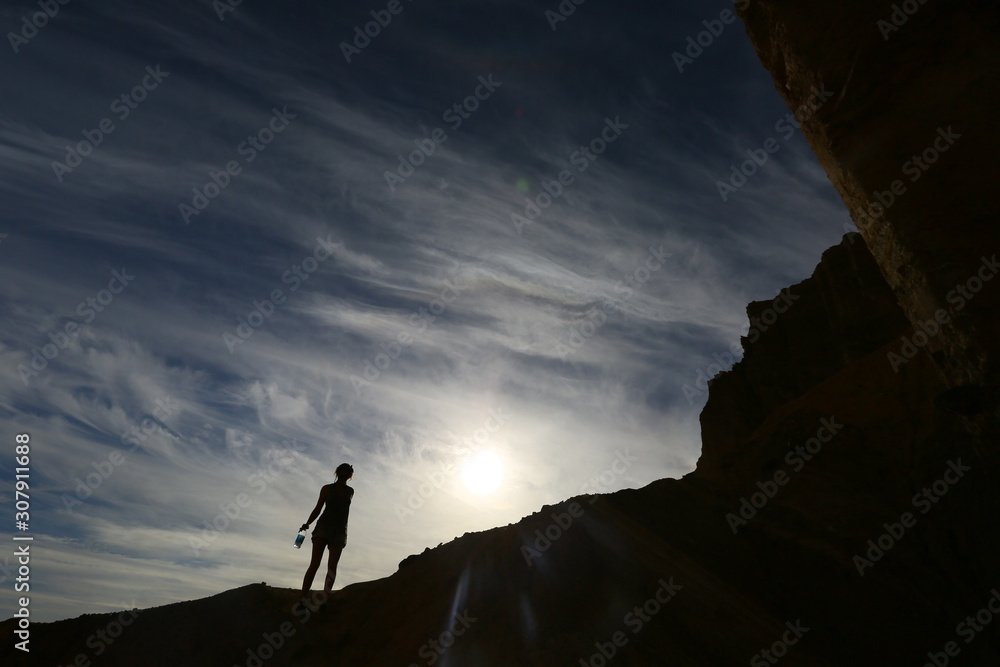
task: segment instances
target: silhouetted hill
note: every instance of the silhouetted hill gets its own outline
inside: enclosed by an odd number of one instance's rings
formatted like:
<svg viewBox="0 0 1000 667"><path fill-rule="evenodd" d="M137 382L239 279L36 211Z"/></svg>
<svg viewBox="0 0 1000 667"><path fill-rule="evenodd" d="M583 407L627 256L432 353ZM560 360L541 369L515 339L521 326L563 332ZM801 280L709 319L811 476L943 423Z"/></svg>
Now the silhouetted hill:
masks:
<svg viewBox="0 0 1000 667"><path fill-rule="evenodd" d="M295 591L254 584L205 599L142 610L111 644L94 634L132 617L105 613L33 627L33 664L70 664L78 653L107 665L256 665L327 665L431 664L431 657L448 655L449 664L572 665L606 651L620 664L742 664L786 635L793 640L783 664L919 664L922 655L955 638L956 623L985 606L997 575L995 466L980 454L985 444L967 431L964 417L932 407L934 397L945 388L929 356L922 353L895 370L885 357L907 329L883 286L875 284L865 244L856 237L827 252L814 275L793 288L800 298L775 327L748 344L747 358L713 381L706 418L706 453L697 471L680 480L661 480L642 489L568 500L508 526L466 536L405 560L399 571L386 579L350 586L334 594L328 616L291 612ZM908 510L916 519L879 559L859 569L855 560ZM954 475L952 463L968 468L924 514L912 497L923 488ZM996 656L997 640L986 635L962 651L983 659ZM729 420L725 411L746 402L759 408L753 419ZM854 341L815 331L834 327L820 315L836 316L836 331L863 331ZM819 351L808 340L826 341L824 363L812 363ZM808 627L799 641L785 625ZM451 626L462 632L444 652ZM880 322L873 330L861 326L874 317Z"/></svg>

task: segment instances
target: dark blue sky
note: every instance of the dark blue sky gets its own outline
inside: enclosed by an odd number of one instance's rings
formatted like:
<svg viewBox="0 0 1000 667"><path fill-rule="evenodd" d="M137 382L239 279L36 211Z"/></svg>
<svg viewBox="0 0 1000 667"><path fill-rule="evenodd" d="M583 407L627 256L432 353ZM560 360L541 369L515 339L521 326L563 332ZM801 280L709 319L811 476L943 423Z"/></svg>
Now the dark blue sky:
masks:
<svg viewBox="0 0 1000 667"><path fill-rule="evenodd" d="M503 525L580 491L609 492L692 471L699 454L698 414L706 396L694 382L747 331L744 307L808 276L825 248L838 242L850 218L800 134L778 124L788 111L760 65L739 21L725 23L727 4L586 1L553 30L546 16L559 2L409 2L347 63L342 45L388 4L245 1L220 19L211 2L164 3L72 0L35 32L25 26L39 6L21 1L0 9L0 24L7 36L0 77L0 410L6 439L27 431L33 439L34 610L40 620L202 596L251 581L297 587L307 555L287 548L338 463L353 462L357 492L338 585L389 575L403 557L463 533ZM778 147L724 202L718 186L772 138ZM673 53L696 55L680 72ZM610 471L615 460L633 461L623 473ZM238 518L218 519L237 502ZM12 460L0 462L10 480Z"/></svg>

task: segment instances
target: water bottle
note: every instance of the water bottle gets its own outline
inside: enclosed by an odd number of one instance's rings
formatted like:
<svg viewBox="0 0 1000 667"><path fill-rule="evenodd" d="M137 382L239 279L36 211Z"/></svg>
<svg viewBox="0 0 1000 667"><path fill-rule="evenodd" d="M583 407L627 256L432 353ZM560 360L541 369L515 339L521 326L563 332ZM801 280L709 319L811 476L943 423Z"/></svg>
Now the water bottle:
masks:
<svg viewBox="0 0 1000 667"><path fill-rule="evenodd" d="M302 528L297 535L294 542L293 547L297 549L300 548L303 543L306 536L306 530Z"/></svg>

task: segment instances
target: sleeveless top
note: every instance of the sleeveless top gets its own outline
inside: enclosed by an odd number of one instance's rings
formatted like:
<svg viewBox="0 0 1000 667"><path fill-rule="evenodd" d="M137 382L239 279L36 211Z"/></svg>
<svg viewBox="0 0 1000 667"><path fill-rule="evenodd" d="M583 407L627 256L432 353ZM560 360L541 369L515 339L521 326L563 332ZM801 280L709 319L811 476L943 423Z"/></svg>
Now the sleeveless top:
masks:
<svg viewBox="0 0 1000 667"><path fill-rule="evenodd" d="M317 522L317 526L321 525L333 531L346 531L350 506L354 492L353 488L333 486L327 496L324 510Z"/></svg>

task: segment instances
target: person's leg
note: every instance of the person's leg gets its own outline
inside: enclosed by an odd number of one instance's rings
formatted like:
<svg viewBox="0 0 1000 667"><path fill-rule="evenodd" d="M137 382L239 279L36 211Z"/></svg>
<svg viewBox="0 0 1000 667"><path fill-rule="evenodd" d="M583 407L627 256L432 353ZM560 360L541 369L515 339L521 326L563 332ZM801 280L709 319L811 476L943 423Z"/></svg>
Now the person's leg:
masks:
<svg viewBox="0 0 1000 667"><path fill-rule="evenodd" d="M321 563L323 554L323 550L326 545L325 541L314 537L312 543L312 550L311 561L304 576L302 590L302 597L307 597L315 575Z"/></svg>
<svg viewBox="0 0 1000 667"><path fill-rule="evenodd" d="M331 544L328 546L329 554L328 567L324 584L324 592L328 598L333 586L336 576L336 571L342 551L342 547Z"/></svg>

